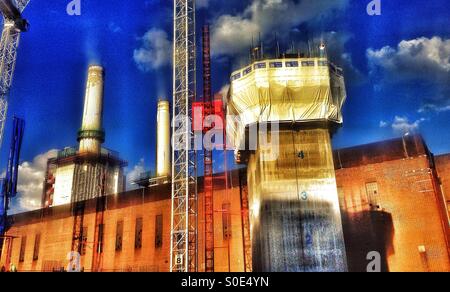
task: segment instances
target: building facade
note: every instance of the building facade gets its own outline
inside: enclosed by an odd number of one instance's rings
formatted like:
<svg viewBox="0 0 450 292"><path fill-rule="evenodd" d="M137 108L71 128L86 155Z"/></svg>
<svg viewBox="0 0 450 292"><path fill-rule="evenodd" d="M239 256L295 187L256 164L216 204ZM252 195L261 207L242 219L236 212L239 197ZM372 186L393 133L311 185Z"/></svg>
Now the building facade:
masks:
<svg viewBox="0 0 450 292"><path fill-rule="evenodd" d="M368 262L367 255L372 251L381 255L382 271L450 271L449 251L449 224L444 191L449 189L449 179L450 160L445 156L434 157L420 136L410 136L398 139L334 151L334 161L349 271L366 271ZM101 238L102 238L100 271L169 271L170 251L170 183L107 197ZM13 239L9 250L4 244L0 263L5 266L10 260L21 271L49 271L67 269L69 262L68 255L71 251L74 221L72 204L12 216L14 224L7 234ZM244 177L247 171L231 171L228 186L215 184L214 208L215 212L215 272L246 271L245 245L242 226L242 193L246 188ZM93 260L96 200L89 200L86 204L83 233L83 243L79 266L91 272ZM199 208L199 271L204 271L204 230L203 209ZM199 206L203 206L203 192L199 189Z"/></svg>

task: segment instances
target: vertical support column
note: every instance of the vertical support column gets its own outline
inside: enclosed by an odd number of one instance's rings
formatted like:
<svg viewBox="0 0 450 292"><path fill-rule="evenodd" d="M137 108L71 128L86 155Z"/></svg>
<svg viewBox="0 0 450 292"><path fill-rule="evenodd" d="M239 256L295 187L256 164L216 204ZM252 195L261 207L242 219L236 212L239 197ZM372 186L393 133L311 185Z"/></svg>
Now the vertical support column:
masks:
<svg viewBox="0 0 450 292"><path fill-rule="evenodd" d="M170 270L174 272L197 272L198 260L198 240L197 228L198 224L197 203L196 152L192 148L192 140L194 136L191 128L192 120L192 103L195 99L196 93L196 60L195 29L195 0L174 0L174 38L173 61L173 123L172 146L172 193Z"/></svg>
<svg viewBox="0 0 450 292"><path fill-rule="evenodd" d="M283 271L294 272L342 272L347 270L346 257L341 218L336 183L330 136L328 129L313 129L311 130L280 130L279 133L270 132L269 136L279 134L279 147L278 158L272 161L266 158L276 150L258 148L255 154L251 154L248 169L248 177L253 257L253 272L279 272Z"/></svg>
<svg viewBox="0 0 450 292"><path fill-rule="evenodd" d="M242 227L243 248L244 254L244 272L252 272L253 268L252 267L252 251L251 232L249 216L249 206L248 189L248 185L246 177L247 175L244 170L239 170L240 193L241 197Z"/></svg>

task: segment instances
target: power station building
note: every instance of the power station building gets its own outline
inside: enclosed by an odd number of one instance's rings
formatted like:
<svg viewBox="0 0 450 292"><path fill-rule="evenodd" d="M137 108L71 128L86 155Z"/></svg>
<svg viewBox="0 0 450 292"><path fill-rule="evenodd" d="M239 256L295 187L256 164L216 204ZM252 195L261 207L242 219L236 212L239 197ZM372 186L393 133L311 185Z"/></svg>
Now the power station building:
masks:
<svg viewBox="0 0 450 292"><path fill-rule="evenodd" d="M450 224L448 208L450 201L450 155L434 157L420 135L407 135L397 139L332 151L331 134L342 122L341 109L346 97L341 71L323 58L286 57L281 59L259 60L233 74L229 98L229 113L238 113L241 119L229 125L228 131L237 149L236 158L239 163L248 165L223 174L216 174L213 180L214 272L287 271L367 271L368 254L380 254L382 271L450 271ZM155 177L141 181L142 188L123 193L123 162L113 152L101 149L104 138L101 122L103 70L99 67L90 67L82 128L79 134L80 149L64 149L50 161L45 184L42 209L11 216L12 226L8 231L1 251L0 266L8 267L11 262L21 271L68 271L75 263L85 271L162 272L170 270L171 223L170 140L170 118L168 102L160 101L158 105L157 134L157 169ZM205 194L201 176L198 180L198 271L205 271ZM254 144L250 138L254 126L260 129L267 127L266 137L259 136ZM277 136L280 141L278 150L270 145Z"/></svg>
<svg viewBox="0 0 450 292"><path fill-rule="evenodd" d="M118 153L101 147L105 139L105 133L102 126L103 112L104 69L99 66L90 66L88 71L82 126L78 134L79 149L70 147L58 152L55 158L49 159L44 186L43 207L53 207L91 199L102 195L119 193L125 190L125 179L123 167L127 164L120 159Z"/></svg>
<svg viewBox="0 0 450 292"><path fill-rule="evenodd" d="M450 199L450 194L441 192L449 189L448 177L450 166L449 155L434 157L420 136L407 136L402 138L333 151L336 179L345 245L346 259L349 271L366 271L368 263L367 255L375 250L381 255L382 271L450 271L449 224L447 209ZM101 271L162 271L170 271L170 222L171 190L170 183L157 185L106 197L104 221ZM21 271L59 271L68 267L67 255L71 250L74 217L70 204L11 216L15 224L6 234L14 237L10 250L11 260ZM229 172L229 186L215 183L214 209L215 235L215 272L235 271L249 271L246 258L241 198L243 193L248 191L246 180L246 168ZM95 221L96 199L86 201L84 225L86 233L81 254L81 265L86 272L92 270ZM204 270L204 222L199 219L199 272ZM5 265L7 252L4 248L0 262ZM203 189L199 189L199 207L203 202ZM199 218L203 216L203 208L199 208ZM228 208L228 213L218 212Z"/></svg>

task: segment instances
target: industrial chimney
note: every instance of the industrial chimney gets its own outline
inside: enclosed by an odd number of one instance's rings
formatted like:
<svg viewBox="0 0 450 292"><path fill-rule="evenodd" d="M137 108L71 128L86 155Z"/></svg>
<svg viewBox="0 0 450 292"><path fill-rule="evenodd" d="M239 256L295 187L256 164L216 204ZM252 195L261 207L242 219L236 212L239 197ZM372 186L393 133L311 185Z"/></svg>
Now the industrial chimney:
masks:
<svg viewBox="0 0 450 292"><path fill-rule="evenodd" d="M158 102L157 117L157 140L156 173L156 177L169 177L171 173L171 166L170 131L170 105L168 101L161 100Z"/></svg>
<svg viewBox="0 0 450 292"><path fill-rule="evenodd" d="M79 148L80 153L87 153L100 154L101 146L105 139L105 134L102 126L103 104L104 76L104 69L100 66L89 66L88 75L85 98L83 117L82 126L78 134Z"/></svg>

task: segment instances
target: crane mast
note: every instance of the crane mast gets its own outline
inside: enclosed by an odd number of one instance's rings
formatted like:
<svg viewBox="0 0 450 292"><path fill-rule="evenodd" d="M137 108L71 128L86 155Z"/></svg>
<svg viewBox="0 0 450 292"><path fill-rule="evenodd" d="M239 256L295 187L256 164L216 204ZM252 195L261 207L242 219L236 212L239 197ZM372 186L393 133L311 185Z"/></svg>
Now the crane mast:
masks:
<svg viewBox="0 0 450 292"><path fill-rule="evenodd" d="M3 236L10 226L7 216L7 212L9 208L9 203L12 198L16 197L17 193L18 174L19 168L20 154L21 150L24 131L25 124L24 120L18 118L14 118L13 123L13 130L9 155L8 163L6 171L5 177L2 182L2 188L0 196L0 236Z"/></svg>
<svg viewBox="0 0 450 292"><path fill-rule="evenodd" d="M28 0L0 0L0 8L3 18L3 26L2 35L0 43L0 147L2 146L3 138L8 106L8 96L12 82L16 62L17 50L19 44L21 32L27 31L28 27L27 20L23 19L21 14L30 1Z"/></svg>
<svg viewBox="0 0 450 292"><path fill-rule="evenodd" d="M192 103L195 99L196 93L196 44L195 21L195 0L174 0L174 20L173 75L173 117L172 152L172 188L171 227L170 272L197 272L198 260L198 235L197 230L198 224L197 181L196 174L197 170L196 161L196 153L192 146L193 142L192 117Z"/></svg>

